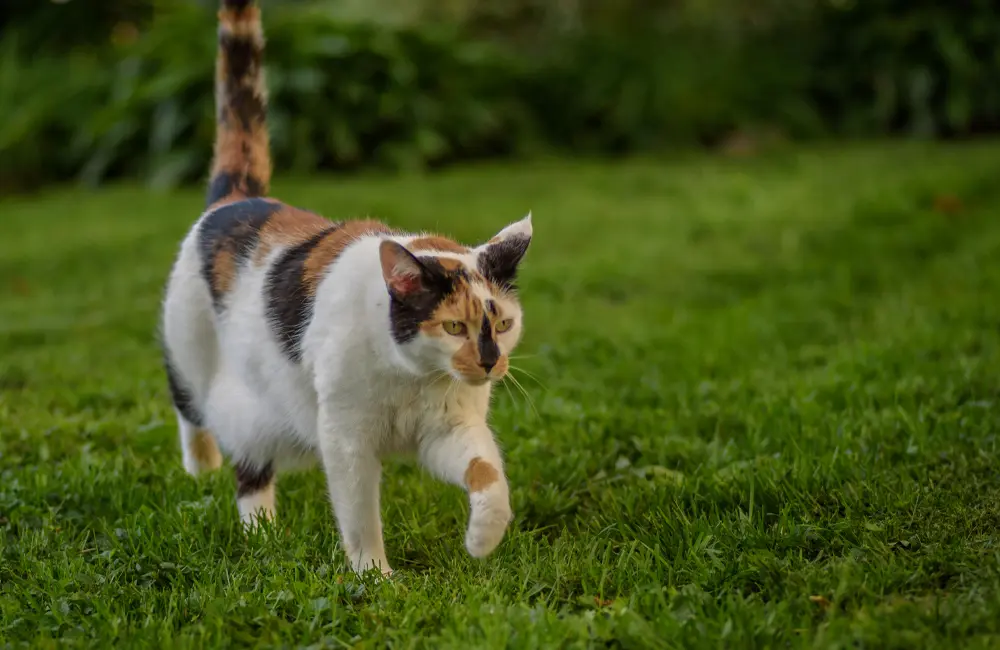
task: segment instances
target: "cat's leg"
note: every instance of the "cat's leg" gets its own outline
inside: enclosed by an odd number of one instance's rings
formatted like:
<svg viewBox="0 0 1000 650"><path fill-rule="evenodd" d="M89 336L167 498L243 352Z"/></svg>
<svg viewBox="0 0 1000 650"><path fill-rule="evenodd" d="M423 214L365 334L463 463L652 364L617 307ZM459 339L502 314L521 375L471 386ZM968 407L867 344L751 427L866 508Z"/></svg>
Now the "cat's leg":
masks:
<svg viewBox="0 0 1000 650"><path fill-rule="evenodd" d="M374 450L347 437L321 415L320 420L320 449L334 512L342 539L342 544L353 569L359 573L375 568L387 575L392 572L385 554L380 513L380 491L381 463Z"/></svg>
<svg viewBox="0 0 1000 650"><path fill-rule="evenodd" d="M208 430L191 424L178 410L177 416L180 444L182 451L183 465L186 471L193 476L222 467L222 457L214 437Z"/></svg>
<svg viewBox="0 0 1000 650"><path fill-rule="evenodd" d="M512 517L509 501L509 487L504 474L501 455L491 432L485 424L457 428L442 436L430 436L423 441L419 450L420 460L427 469L444 480L467 489L470 501L470 515L466 539L466 548L473 557L484 557L493 551L501 540Z"/></svg>
<svg viewBox="0 0 1000 650"><path fill-rule="evenodd" d="M180 255L172 271L165 296L162 327L164 368L171 399L176 413L184 468L192 475L219 468L223 462L215 437L207 430L204 411L206 392L212 384L218 353L211 298L201 276L201 263L196 237L189 236L182 246Z"/></svg>
<svg viewBox="0 0 1000 650"><path fill-rule="evenodd" d="M244 460L236 463L234 467L237 481L237 504L241 519L244 525L248 527L253 527L261 520L273 520L275 513L275 477L272 462L261 464Z"/></svg>

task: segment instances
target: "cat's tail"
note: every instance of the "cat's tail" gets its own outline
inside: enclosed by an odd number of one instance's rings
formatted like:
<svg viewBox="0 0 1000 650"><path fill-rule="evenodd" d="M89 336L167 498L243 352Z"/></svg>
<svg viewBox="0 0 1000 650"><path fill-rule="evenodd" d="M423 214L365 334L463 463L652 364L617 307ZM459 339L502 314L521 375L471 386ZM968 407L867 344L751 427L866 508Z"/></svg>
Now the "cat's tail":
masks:
<svg viewBox="0 0 1000 650"><path fill-rule="evenodd" d="M219 14L215 96L216 108L216 138L207 199L209 205L268 194L271 174L271 164L266 116L266 88L263 71L264 38L259 9L253 0L222 0Z"/></svg>

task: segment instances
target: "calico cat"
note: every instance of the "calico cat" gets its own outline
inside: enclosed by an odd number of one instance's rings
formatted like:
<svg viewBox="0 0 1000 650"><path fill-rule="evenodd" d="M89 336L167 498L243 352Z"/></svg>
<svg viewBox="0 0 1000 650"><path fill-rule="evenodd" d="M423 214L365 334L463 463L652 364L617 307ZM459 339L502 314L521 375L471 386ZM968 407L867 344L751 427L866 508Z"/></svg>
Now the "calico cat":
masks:
<svg viewBox="0 0 1000 650"><path fill-rule="evenodd" d="M435 476L467 489L471 508L465 542L470 555L484 557L499 544L512 516L501 454L486 421L492 384L503 377L522 330L522 314L514 279L533 235L530 214L478 247L467 247L438 235L401 233L375 221L333 221L267 197L271 171L262 62L264 40L258 7L250 0L223 0L219 15L216 98L217 134L206 209L184 240L169 278L162 315L165 368L178 422L184 467L192 474L220 467L225 452L236 470L238 511L248 527L275 516L275 474L318 457L324 469L343 547L354 570L391 572L384 550L379 502L380 458L393 452L412 452Z"/></svg>

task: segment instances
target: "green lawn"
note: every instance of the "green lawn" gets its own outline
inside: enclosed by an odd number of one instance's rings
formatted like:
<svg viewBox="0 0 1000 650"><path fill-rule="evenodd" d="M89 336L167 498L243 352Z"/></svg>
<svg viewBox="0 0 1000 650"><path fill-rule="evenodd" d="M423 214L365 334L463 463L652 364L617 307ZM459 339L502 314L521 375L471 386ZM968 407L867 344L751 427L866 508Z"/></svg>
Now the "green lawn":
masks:
<svg viewBox="0 0 1000 650"><path fill-rule="evenodd" d="M110 641L157 646L406 647L1000 647L1000 142L959 145L887 144L789 151L747 161L702 157L608 163L558 161L469 168L425 178L322 178L278 181L276 195L334 217L373 215L405 228L436 228L466 240L480 240L532 209L536 233L522 280L527 319L521 377L531 399L500 389L492 418L508 458L515 522L498 551L484 562L468 558L463 547L465 495L404 462L388 466L382 489L387 551L398 575L385 584L347 574L319 470L279 481L279 521L260 535L245 538L239 526L230 471L195 480L183 472L155 334L161 289L176 246L201 206L201 189L163 195L125 186L94 193L65 190L0 202L0 645L107 647Z"/></svg>

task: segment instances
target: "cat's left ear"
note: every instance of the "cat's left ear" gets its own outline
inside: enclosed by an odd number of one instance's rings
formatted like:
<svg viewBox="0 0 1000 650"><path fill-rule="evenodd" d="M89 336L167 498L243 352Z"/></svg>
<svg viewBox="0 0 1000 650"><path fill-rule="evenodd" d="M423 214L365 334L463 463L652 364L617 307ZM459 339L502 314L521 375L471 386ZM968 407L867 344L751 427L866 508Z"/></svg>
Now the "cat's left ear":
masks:
<svg viewBox="0 0 1000 650"><path fill-rule="evenodd" d="M532 216L530 211L526 217L507 226L485 244L476 248L478 270L487 278L504 286L513 287L519 265L527 251L532 237Z"/></svg>

